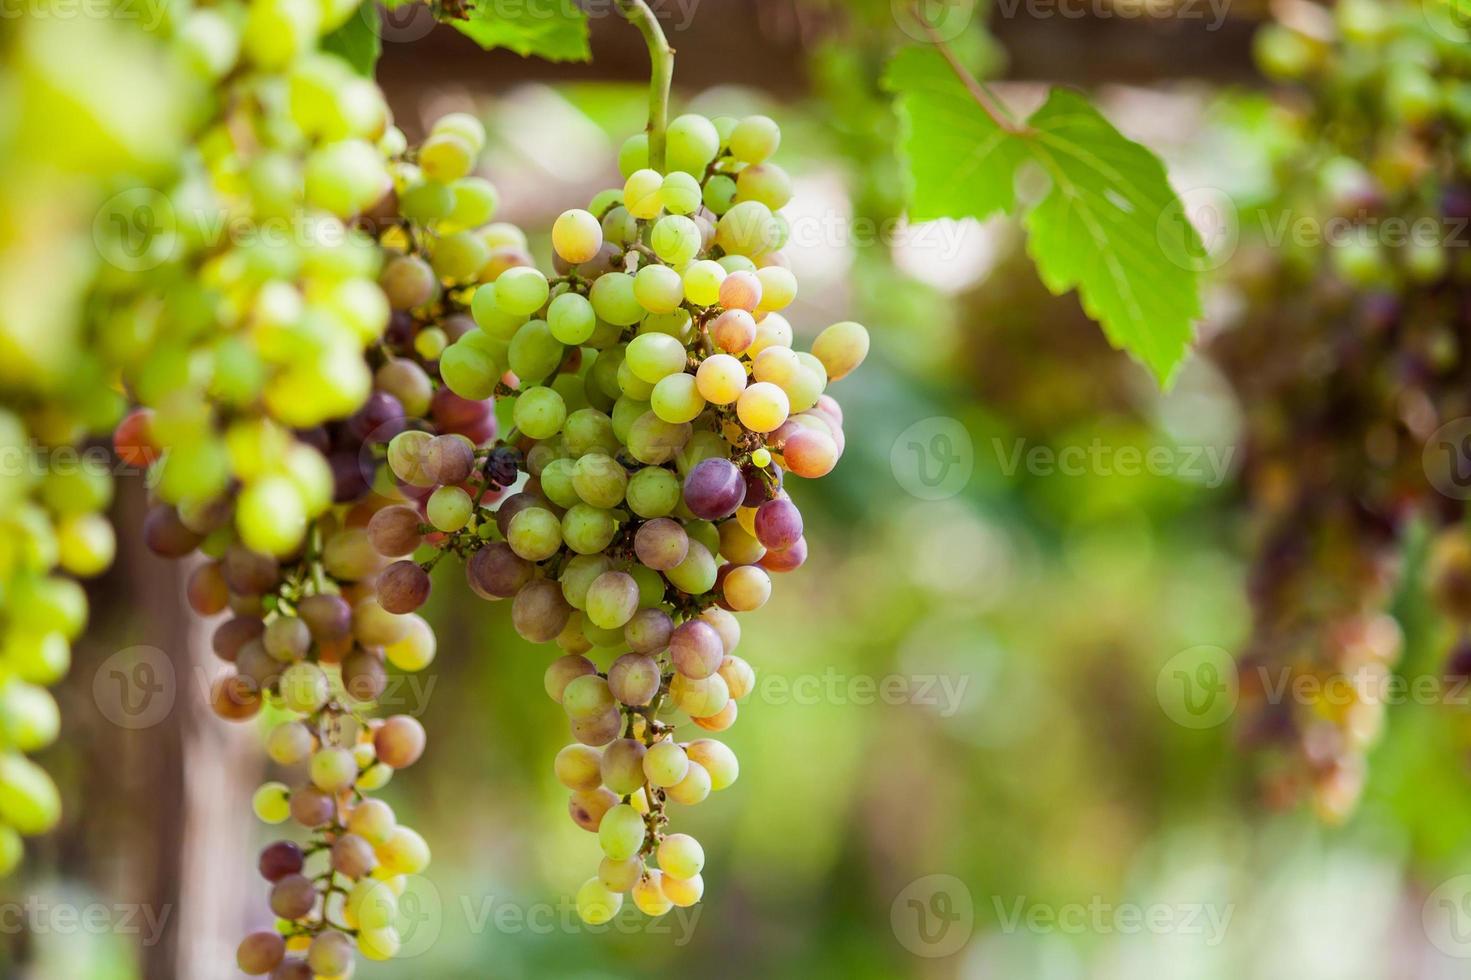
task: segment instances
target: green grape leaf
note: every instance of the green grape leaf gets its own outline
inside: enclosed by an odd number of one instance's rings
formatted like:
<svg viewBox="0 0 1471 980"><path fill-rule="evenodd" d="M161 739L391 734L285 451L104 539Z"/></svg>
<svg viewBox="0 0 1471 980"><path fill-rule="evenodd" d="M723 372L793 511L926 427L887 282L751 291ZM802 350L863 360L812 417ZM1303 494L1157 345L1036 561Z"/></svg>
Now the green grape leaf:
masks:
<svg viewBox="0 0 1471 980"><path fill-rule="evenodd" d="M884 87L897 94L896 105L901 125L900 149L907 161L910 198L909 216L915 221L969 217L983 219L999 211L1012 211L1015 206L1014 180L1017 169L1028 158L1025 145L1004 130L984 112L938 51L911 46L898 52L885 74Z"/></svg>
<svg viewBox="0 0 1471 980"><path fill-rule="evenodd" d="M378 60L382 49L381 37L378 32L379 16L376 0L365 0L349 19L322 39L322 49L342 57L361 75L368 78L374 77Z"/></svg>
<svg viewBox="0 0 1471 980"><path fill-rule="evenodd" d="M900 149L907 163L911 219L977 218L1018 210L1015 183L1022 168L1041 170L1051 186L1024 214L1029 252L1045 285L1056 294L1077 288L1085 311L1100 324L1110 342L1141 360L1164 386L1185 355L1201 308L1198 277L1204 249L1168 182L1164 166L1150 150L1122 136L1082 95L1057 89L1025 124L1001 125L985 107L995 100L971 80L964 80L939 51L913 46L898 53L885 76L901 123Z"/></svg>
<svg viewBox="0 0 1471 980"><path fill-rule="evenodd" d="M1111 343L1137 356L1166 384L1184 357L1193 334L1193 322L1202 314L1196 261L1204 252L1197 234L1183 212L1160 160L1144 147L1124 137L1082 96L1059 88L1029 120L1031 154L1051 180L1051 191L1025 215L1029 251L1046 286L1057 294L1076 287L1087 315L1099 322Z"/></svg>
<svg viewBox="0 0 1471 980"><path fill-rule="evenodd" d="M449 24L486 49L505 48L524 56L535 56L552 61L590 61L589 32L587 15L578 5L567 0L519 0L512 4L478 4L468 19L448 20Z"/></svg>

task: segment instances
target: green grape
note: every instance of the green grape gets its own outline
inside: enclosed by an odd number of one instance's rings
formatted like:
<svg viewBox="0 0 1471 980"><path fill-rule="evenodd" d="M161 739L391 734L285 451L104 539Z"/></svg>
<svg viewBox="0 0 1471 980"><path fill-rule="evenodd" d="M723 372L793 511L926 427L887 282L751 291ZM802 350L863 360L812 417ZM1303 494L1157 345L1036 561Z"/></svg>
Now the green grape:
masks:
<svg viewBox="0 0 1471 980"><path fill-rule="evenodd" d="M775 248L780 234L773 214L767 206L757 201L744 201L734 205L721 217L717 226L716 244L727 253L753 258L766 254Z"/></svg>
<svg viewBox="0 0 1471 980"><path fill-rule="evenodd" d="M577 460L573 470L573 484L582 500L591 506L606 510L615 507L623 501L628 479L624 468L610 457L599 453L589 453Z"/></svg>
<svg viewBox="0 0 1471 980"><path fill-rule="evenodd" d="M629 326L638 322L646 314L636 295L634 278L626 273L611 273L599 277L591 288L589 296L597 317L609 323L619 326Z"/></svg>
<svg viewBox="0 0 1471 980"><path fill-rule="evenodd" d="M252 549L265 554L286 555L295 550L303 540L306 532L307 517L300 493L292 482L284 477L266 477L248 484L241 492L236 502L236 523L245 544Z"/></svg>
<svg viewBox="0 0 1471 980"><path fill-rule="evenodd" d="M655 385L650 402L653 411L661 420L671 423L688 423L698 417L706 406L706 401L701 395L694 375L681 373L667 375Z"/></svg>
<svg viewBox="0 0 1471 980"><path fill-rule="evenodd" d="M657 466L668 461L690 440L692 429L688 423L667 423L650 410L634 421L630 428L628 443L629 453L640 462Z"/></svg>
<svg viewBox="0 0 1471 980"><path fill-rule="evenodd" d="M436 274L442 279L454 282L464 281L472 279L489 258L490 252L480 237L469 231L461 231L443 236L434 244L432 254L432 266Z"/></svg>
<svg viewBox="0 0 1471 980"><path fill-rule="evenodd" d="M552 300L548 309L547 320L551 333L559 342L571 346L581 345L591 338L597 325L595 310L589 299L577 293L569 292L560 295Z"/></svg>
<svg viewBox="0 0 1471 980"><path fill-rule="evenodd" d="M283 68L297 56L308 49L318 34L321 18L320 8L316 0L253 0L249 5L242 37L242 46L247 57L263 70L272 71Z"/></svg>
<svg viewBox="0 0 1471 980"><path fill-rule="evenodd" d="M432 225L449 217L453 212L455 205L455 195L453 189L444 183L425 182L407 188L399 194L399 209L403 216L421 225Z"/></svg>
<svg viewBox="0 0 1471 980"><path fill-rule="evenodd" d="M666 334L651 333L638 335L628 345L625 355L625 362L636 377L649 384L655 384L670 375L683 372L687 356L684 346L676 339Z"/></svg>
<svg viewBox="0 0 1471 980"><path fill-rule="evenodd" d="M539 477L542 491L552 503L564 509L572 507L581 501L572 483L573 460L560 458L551 462L544 467Z"/></svg>
<svg viewBox="0 0 1471 980"><path fill-rule="evenodd" d="M612 407L611 422L613 435L620 446L627 443L629 432L634 421L651 409L648 402L626 396L620 396Z"/></svg>
<svg viewBox="0 0 1471 980"><path fill-rule="evenodd" d="M634 286L635 296L642 307L651 313L669 313L677 309L683 301L683 284L681 276L673 269L663 265L647 265L635 275Z"/></svg>
<svg viewBox="0 0 1471 980"><path fill-rule="evenodd" d="M446 132L430 134L419 150L418 163L425 177L434 182L447 183L458 180L469 174L477 154L475 147L467 140L458 135Z"/></svg>
<svg viewBox="0 0 1471 980"><path fill-rule="evenodd" d="M458 531L467 525L473 513L474 505L471 497L466 491L456 486L444 486L436 490L429 498L426 509L429 522L441 531L450 532Z"/></svg>
<svg viewBox="0 0 1471 980"><path fill-rule="evenodd" d="M345 789L354 782L357 774L357 763L352 752L344 748L336 747L325 747L312 756L310 764L310 777L313 784L324 792L332 793Z"/></svg>
<svg viewBox="0 0 1471 980"><path fill-rule="evenodd" d="M596 451L609 455L615 454L622 446L615 435L612 420L607 414L593 408L585 408L572 413L563 429L567 452L580 457Z"/></svg>
<svg viewBox="0 0 1471 980"><path fill-rule="evenodd" d="M687 173L677 171L668 174L664 177L660 190L660 201L664 209L675 215L689 215L697 211L702 203L702 191L699 180Z"/></svg>
<svg viewBox="0 0 1471 980"><path fill-rule="evenodd" d="M781 209L792 199L792 181L784 170L775 164L765 163L746 167L737 176L737 198L742 201L758 201L774 211Z"/></svg>
<svg viewBox="0 0 1471 980"><path fill-rule="evenodd" d="M621 146L618 156L618 166L621 174L626 180L636 172L647 168L649 164L649 143L647 134L639 133L628 137Z"/></svg>
<svg viewBox="0 0 1471 980"><path fill-rule="evenodd" d="M388 180L381 158L372 144L362 140L345 140L318 148L308 157L305 172L305 201L338 217L350 217L368 208L383 195Z"/></svg>
<svg viewBox="0 0 1471 980"><path fill-rule="evenodd" d="M467 399L478 400L492 397L500 377L499 365L483 348L462 339L444 350L439 362L440 375L446 386L455 394Z"/></svg>
<svg viewBox="0 0 1471 980"><path fill-rule="evenodd" d="M598 552L584 555L577 555L568 561L561 574L560 582L564 598L574 609L581 610L585 609L588 589L596 578L611 568L611 560Z"/></svg>
<svg viewBox="0 0 1471 980"><path fill-rule="evenodd" d="M41 686L13 678L0 685L0 731L4 744L24 752L34 752L46 747L54 742L60 730L60 714L55 699Z"/></svg>
<svg viewBox="0 0 1471 980"><path fill-rule="evenodd" d="M563 345L552 335L549 325L543 320L530 320L520 328L510 342L507 354L508 365L522 382L535 384L549 378L560 366L564 353Z"/></svg>
<svg viewBox="0 0 1471 980"><path fill-rule="evenodd" d="M721 147L720 135L712 122L706 117L694 114L686 114L677 117L667 125L667 152L669 169L702 176L710 163L714 161Z"/></svg>
<svg viewBox="0 0 1471 980"><path fill-rule="evenodd" d="M267 782L258 788L252 798L252 809L258 819L267 824L279 824L285 822L290 816L289 800L291 795L289 787L279 782Z"/></svg>
<svg viewBox="0 0 1471 980"><path fill-rule="evenodd" d="M537 269L525 267L516 267L505 271L495 282L495 300L497 308L513 315L532 316L546 304L549 294L549 285L545 276Z"/></svg>
<svg viewBox="0 0 1471 980"><path fill-rule="evenodd" d="M671 739L666 739L655 744L646 753L643 764L644 773L650 784L654 786L667 788L678 784L684 779L687 773L690 760L685 750L676 742Z"/></svg>
<svg viewBox="0 0 1471 980"><path fill-rule="evenodd" d="M730 134L729 147L732 154L737 160L747 164L761 164L775 153L780 145L781 135L779 126L771 119L763 115L753 115L741 119Z"/></svg>
<svg viewBox="0 0 1471 980"><path fill-rule="evenodd" d="M605 549L612 540L617 528L617 523L611 512L583 503L571 507L561 519L561 536L571 550L582 555L594 554Z"/></svg>
<svg viewBox="0 0 1471 980"><path fill-rule="evenodd" d="M602 925L612 920L622 907L623 895L618 892L611 891L596 877L591 877L579 888L575 902L579 917L589 925Z"/></svg>
<svg viewBox="0 0 1471 980"><path fill-rule="evenodd" d="M516 554L527 561L538 562L550 557L560 549L562 542L562 524L552 512L540 507L529 507L515 515L511 520L506 535L507 542Z"/></svg>
<svg viewBox="0 0 1471 980"><path fill-rule="evenodd" d="M738 192L738 185L736 180L725 174L716 174L709 178L702 189L702 202L716 217L723 216L735 204Z"/></svg>
<svg viewBox="0 0 1471 980"><path fill-rule="evenodd" d="M486 132L482 123L473 115L462 112L452 112L440 117L432 126L431 133L435 135L444 134L458 137L466 142L477 155L482 150L486 141Z"/></svg>
<svg viewBox="0 0 1471 980"><path fill-rule="evenodd" d="M665 572L665 576L674 586L687 595L702 595L708 592L714 587L717 570L716 562L708 548L698 541L691 539L686 559L675 567Z"/></svg>
<svg viewBox="0 0 1471 980"><path fill-rule="evenodd" d="M650 220L658 216L662 209L661 192L664 177L652 169L641 169L629 176L624 187L624 206L635 219Z"/></svg>
<svg viewBox="0 0 1471 980"><path fill-rule="evenodd" d="M522 325L528 321L528 317L511 314L504 311L497 304L494 284L487 284L478 288L473 295L471 311L475 321L488 337L509 342Z"/></svg>
<svg viewBox="0 0 1471 980"><path fill-rule="evenodd" d="M566 406L561 396L551 388L536 386L522 391L515 401L513 416L516 426L525 434L535 439L548 439L560 432L567 417Z"/></svg>
<svg viewBox="0 0 1471 980"><path fill-rule="evenodd" d="M691 879L703 872L705 861L703 849L697 840L689 835L681 833L667 834L657 848L657 858L661 869L667 874L680 879Z"/></svg>
<svg viewBox="0 0 1471 980"><path fill-rule="evenodd" d="M682 488L679 479L671 471L655 466L650 466L637 470L630 479L626 491L626 497L629 508L637 515L646 519L666 516L672 513L679 503Z"/></svg>
<svg viewBox="0 0 1471 980"><path fill-rule="evenodd" d="M636 376L631 369L625 358L618 366L617 373L617 380L618 390L622 396L641 401L647 401L652 395L653 385Z"/></svg>
<svg viewBox="0 0 1471 980"><path fill-rule="evenodd" d="M701 236L698 228L693 221L678 214L672 214L659 219L651 231L650 244L656 255L664 262L671 266L682 266L693 260L700 250Z"/></svg>
<svg viewBox="0 0 1471 980"><path fill-rule="evenodd" d="M798 285L795 275L788 269L778 266L769 266L757 270L756 274L761 285L761 293L760 310L764 312L784 309L794 301L798 292Z"/></svg>
<svg viewBox="0 0 1471 980"><path fill-rule="evenodd" d="M606 856L615 861L627 860L636 855L644 843L645 829L643 818L631 805L624 803L611 808L604 816L599 827L599 842Z"/></svg>
<svg viewBox="0 0 1471 980"><path fill-rule="evenodd" d="M461 178L450 185L454 202L444 222L445 230L458 231L479 228L492 220L499 206L499 193L491 182L482 178L473 176ZM488 253L490 247L482 237L481 241Z"/></svg>
<svg viewBox="0 0 1471 980"><path fill-rule="evenodd" d="M719 301L720 287L729 273L717 262L709 260L701 260L693 263L685 270L683 277L685 299L697 306L707 307L715 305Z"/></svg>
<svg viewBox="0 0 1471 980"><path fill-rule="evenodd" d="M626 246L636 241L639 236L638 222L628 210L620 204L607 212L602 219L601 224L604 240L619 246ZM622 191L618 191L620 202L622 197Z"/></svg>

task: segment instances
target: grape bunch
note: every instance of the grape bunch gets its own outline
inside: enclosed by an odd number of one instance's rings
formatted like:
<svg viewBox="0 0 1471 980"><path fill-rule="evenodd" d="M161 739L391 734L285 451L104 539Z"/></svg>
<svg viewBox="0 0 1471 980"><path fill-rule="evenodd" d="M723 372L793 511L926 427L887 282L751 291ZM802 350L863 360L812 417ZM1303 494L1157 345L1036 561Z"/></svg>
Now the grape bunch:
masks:
<svg viewBox="0 0 1471 980"><path fill-rule="evenodd" d="M1249 304L1246 323L1218 339L1214 349L1235 382L1248 412L1247 479L1254 527L1254 557L1248 586L1256 615L1240 672L1248 738L1270 748L1264 781L1268 798L1284 803L1306 798L1329 821L1350 815L1364 787L1366 754L1383 725L1385 687L1404 643L1398 623L1387 613L1412 527L1422 523L1434 533L1428 576L1436 603L1463 638L1471 615L1463 583L1471 579L1471 552L1463 501L1436 484L1437 429L1471 415L1471 275L1459 230L1471 213L1471 61L1464 43L1419 5L1350 1L1332 9L1296 8L1258 34L1257 55L1265 73L1288 83L1277 111L1285 146L1272 210L1335 232L1318 244L1259 248L1237 264L1236 277ZM1268 695L1271 687L1313 693L1307 704ZM1466 675L1471 659L1459 654L1447 670Z"/></svg>
<svg viewBox="0 0 1471 980"><path fill-rule="evenodd" d="M485 600L510 600L513 626L527 641L556 643L564 654L546 670L545 690L566 712L573 739L554 763L575 823L598 834L606 858L576 896L579 913L592 924L616 915L626 895L651 916L698 902L702 893L703 850L689 835L668 832L668 804L693 805L735 781L739 763L717 739L676 737L681 717L708 733L729 729L754 682L753 668L734 652L741 632L734 614L760 608L771 595L772 575L797 569L808 555L802 516L782 486L787 475L813 479L831 472L843 451L842 411L825 388L854 370L868 353L868 334L858 323L835 323L817 337L810 352L793 350L793 328L782 313L797 296L797 282L782 256L791 179L771 159L781 138L770 118L714 119L685 114L669 123L665 167L650 167L648 137L630 138L619 155L626 183L559 217L551 230L556 266L549 278L511 243L468 303L474 326L443 349L437 366L444 386L460 399L512 398L514 428L495 450L475 452L470 440L417 425L393 437L386 455L394 475L420 503L394 504L375 513L368 531L379 552L398 560L379 577L379 601L392 612L408 614L428 598L427 568L447 549L465 557L469 587ZM481 493L487 488L509 492L492 510ZM424 562L409 556L423 541L433 549Z"/></svg>

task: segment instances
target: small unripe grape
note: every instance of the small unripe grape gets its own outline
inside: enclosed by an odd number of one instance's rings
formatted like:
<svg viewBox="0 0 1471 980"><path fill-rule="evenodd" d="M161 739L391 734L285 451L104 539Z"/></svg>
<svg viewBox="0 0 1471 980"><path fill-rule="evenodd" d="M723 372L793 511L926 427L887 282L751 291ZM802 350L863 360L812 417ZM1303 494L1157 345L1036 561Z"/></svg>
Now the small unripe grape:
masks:
<svg viewBox="0 0 1471 980"><path fill-rule="evenodd" d="M284 822L290 815L290 790L285 784L273 781L264 784L258 788L252 799L252 808L258 818L267 824L278 824Z"/></svg>
<svg viewBox="0 0 1471 980"><path fill-rule="evenodd" d="M312 783L324 792L335 792L350 786L356 778L357 766L354 756L349 750L338 747L326 747L317 752L312 758L310 768Z"/></svg>

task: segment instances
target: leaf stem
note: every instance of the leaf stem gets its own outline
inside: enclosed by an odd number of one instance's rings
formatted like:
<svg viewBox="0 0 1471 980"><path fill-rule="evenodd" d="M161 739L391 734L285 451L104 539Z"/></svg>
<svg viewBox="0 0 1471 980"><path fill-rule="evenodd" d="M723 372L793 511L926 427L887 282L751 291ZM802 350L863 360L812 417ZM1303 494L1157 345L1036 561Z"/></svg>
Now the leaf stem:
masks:
<svg viewBox="0 0 1471 980"><path fill-rule="evenodd" d="M910 8L910 12L976 102L999 128L1014 135L1026 135L1032 130L1025 125L1017 122L1003 102L998 98L961 63L937 28L923 14L917 1Z"/></svg>
<svg viewBox="0 0 1471 980"><path fill-rule="evenodd" d="M651 64L650 101L649 120L647 130L649 138L649 167L663 173L666 161L666 134L670 93L673 77L674 53L656 16L645 0L616 0L620 13L642 33L648 46Z"/></svg>

